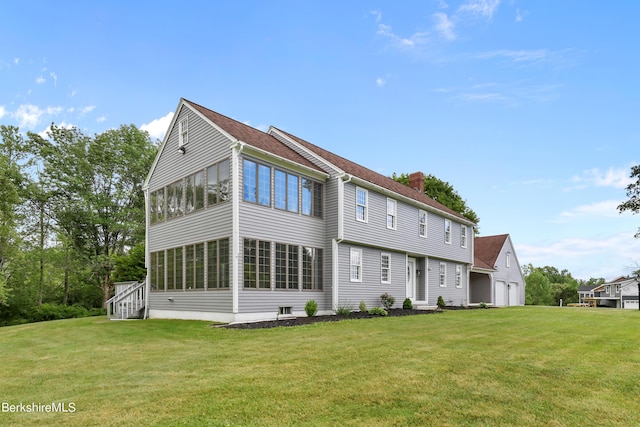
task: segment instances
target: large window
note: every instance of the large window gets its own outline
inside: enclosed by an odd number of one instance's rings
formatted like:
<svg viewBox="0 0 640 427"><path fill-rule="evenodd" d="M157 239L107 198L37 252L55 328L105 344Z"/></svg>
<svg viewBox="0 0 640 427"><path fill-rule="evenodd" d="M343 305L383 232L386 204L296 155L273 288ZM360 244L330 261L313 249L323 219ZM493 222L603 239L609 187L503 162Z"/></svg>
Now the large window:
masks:
<svg viewBox="0 0 640 427"><path fill-rule="evenodd" d="M207 185L208 207L224 201L228 200L229 190L229 160L225 160L221 162L211 166L207 170Z"/></svg>
<svg viewBox="0 0 640 427"><path fill-rule="evenodd" d="M151 288L152 290L163 291L165 290L165 251L159 251L150 254L150 272Z"/></svg>
<svg viewBox="0 0 640 427"><path fill-rule="evenodd" d="M244 161L243 178L243 197L245 201L256 203L267 206L270 206L271 202L271 171L270 167L245 159Z"/></svg>
<svg viewBox="0 0 640 427"><path fill-rule="evenodd" d="M445 243L450 244L451 242L451 220L445 218L444 223L444 231Z"/></svg>
<svg viewBox="0 0 640 427"><path fill-rule="evenodd" d="M446 264L447 263L441 262L439 266L439 283L440 287L446 287Z"/></svg>
<svg viewBox="0 0 640 427"><path fill-rule="evenodd" d="M183 268L182 247L169 249L167 251L167 290L182 290L183 277Z"/></svg>
<svg viewBox="0 0 640 427"><path fill-rule="evenodd" d="M322 185L306 178L301 178L302 183L301 188L302 196L301 200L302 204L302 214L317 217L322 217Z"/></svg>
<svg viewBox="0 0 640 427"><path fill-rule="evenodd" d="M461 288L462 286L462 266L460 265L456 265L456 270L455 283L457 288Z"/></svg>
<svg viewBox="0 0 640 427"><path fill-rule="evenodd" d="M175 218L183 215L185 207L184 192L184 183L182 179L168 186L167 187L167 219Z"/></svg>
<svg viewBox="0 0 640 427"><path fill-rule="evenodd" d="M427 212L423 210L419 210L419 236L422 237L427 237Z"/></svg>
<svg viewBox="0 0 640 427"><path fill-rule="evenodd" d="M229 240L227 239L207 242L207 289L225 288L229 288Z"/></svg>
<svg viewBox="0 0 640 427"><path fill-rule="evenodd" d="M391 199L387 198L387 228L396 230L397 220L397 204L396 200Z"/></svg>
<svg viewBox="0 0 640 427"><path fill-rule="evenodd" d="M251 239L244 239L244 288L257 288L266 289L270 288L271 256L270 242L262 241Z"/></svg>
<svg viewBox="0 0 640 427"><path fill-rule="evenodd" d="M280 170L275 170L275 207L279 209L287 210L291 212L299 212L299 177Z"/></svg>
<svg viewBox="0 0 640 427"><path fill-rule="evenodd" d="M382 253L381 256L381 283L386 284L387 284L391 283L390 260L390 254L386 253Z"/></svg>
<svg viewBox="0 0 640 427"><path fill-rule="evenodd" d="M368 218L368 191L357 187L356 190L356 218L358 221L367 222Z"/></svg>
<svg viewBox="0 0 640 427"><path fill-rule="evenodd" d="M350 248L350 282L362 282L362 250L360 249Z"/></svg>
<svg viewBox="0 0 640 427"><path fill-rule="evenodd" d="M299 179L297 175L287 174L287 210L291 212L298 212L298 187Z"/></svg>
<svg viewBox="0 0 640 427"><path fill-rule="evenodd" d="M280 243L276 243L276 247L275 284L276 289L299 289L298 271L299 259L298 252L299 254L298 246Z"/></svg>
<svg viewBox="0 0 640 427"><path fill-rule="evenodd" d="M204 171L199 171L191 175L186 178L186 214L202 209L204 206L204 196L205 190L204 175Z"/></svg>
<svg viewBox="0 0 640 427"><path fill-rule="evenodd" d="M195 289L204 289L205 285L204 275L205 267L205 258L204 243L200 243L195 245L195 261L194 259L195 266Z"/></svg>
<svg viewBox="0 0 640 427"><path fill-rule="evenodd" d="M303 289L308 290L322 290L322 249L303 247L302 256L302 271L303 275L302 279L303 285Z"/></svg>

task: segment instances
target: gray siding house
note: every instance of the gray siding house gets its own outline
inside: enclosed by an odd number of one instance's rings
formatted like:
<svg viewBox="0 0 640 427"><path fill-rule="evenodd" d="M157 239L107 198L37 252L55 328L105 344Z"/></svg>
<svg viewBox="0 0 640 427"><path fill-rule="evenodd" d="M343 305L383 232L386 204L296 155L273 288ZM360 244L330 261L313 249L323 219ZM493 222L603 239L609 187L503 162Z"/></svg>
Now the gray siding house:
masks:
<svg viewBox="0 0 640 427"><path fill-rule="evenodd" d="M283 315L304 315L305 302L314 299L321 313L332 313L339 307L357 308L361 300L370 307L380 305L379 296L386 292L396 297L396 308L408 297L417 306L435 306L439 295L452 306L470 304L470 281L474 260L473 223L410 186L406 186L277 128L262 132L182 98L145 183L147 207L147 280L146 307L150 318L196 319L231 322L273 319ZM412 174L412 181L423 183L423 174ZM512 248L514 268L520 271Z"/></svg>
<svg viewBox="0 0 640 427"><path fill-rule="evenodd" d="M474 264L470 278L470 304L477 304L482 302L496 306L516 306L525 304L525 281L509 234L476 237L474 245Z"/></svg>

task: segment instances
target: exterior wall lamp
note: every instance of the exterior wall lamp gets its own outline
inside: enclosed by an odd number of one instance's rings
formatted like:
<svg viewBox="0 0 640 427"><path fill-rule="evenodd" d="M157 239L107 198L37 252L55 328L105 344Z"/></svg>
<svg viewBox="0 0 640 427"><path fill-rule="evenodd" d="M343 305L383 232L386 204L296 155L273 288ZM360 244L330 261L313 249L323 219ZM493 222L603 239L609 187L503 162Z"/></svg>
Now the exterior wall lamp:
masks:
<svg viewBox="0 0 640 427"><path fill-rule="evenodd" d="M178 152L182 153L180 154L184 154L186 153L186 149L184 145L183 145L178 148Z"/></svg>

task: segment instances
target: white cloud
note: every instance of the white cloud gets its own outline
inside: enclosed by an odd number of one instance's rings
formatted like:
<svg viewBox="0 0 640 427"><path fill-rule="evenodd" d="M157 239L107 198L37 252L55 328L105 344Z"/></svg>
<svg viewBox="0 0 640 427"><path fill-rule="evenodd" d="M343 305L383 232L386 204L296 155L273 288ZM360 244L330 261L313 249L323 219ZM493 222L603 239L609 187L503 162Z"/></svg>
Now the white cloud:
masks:
<svg viewBox="0 0 640 427"><path fill-rule="evenodd" d="M617 208L622 202L618 200L607 200L578 206L568 211L563 211L561 214L562 218L566 219L580 217L618 217L619 213Z"/></svg>
<svg viewBox="0 0 640 427"><path fill-rule="evenodd" d="M450 40L456 40L456 35L454 31L455 26L452 20L444 13L438 12L433 15L437 22L436 21L435 29L438 34L442 35L445 39Z"/></svg>
<svg viewBox="0 0 640 427"><path fill-rule="evenodd" d="M99 123L103 123L102 122L106 121L106 116L101 116L95 120Z"/></svg>
<svg viewBox="0 0 640 427"><path fill-rule="evenodd" d="M547 49L538 49L536 50L500 50L483 52L473 55L474 58L479 59L489 59L499 57L504 57L512 60L515 62L532 62L545 60L550 55Z"/></svg>
<svg viewBox="0 0 640 427"><path fill-rule="evenodd" d="M69 94L69 98L73 98L77 93L77 91L75 90L71 90L71 92Z"/></svg>
<svg viewBox="0 0 640 427"><path fill-rule="evenodd" d="M386 82L382 77L378 77L376 80L376 85L379 87L385 86Z"/></svg>
<svg viewBox="0 0 640 427"><path fill-rule="evenodd" d="M382 18L382 14L381 14L380 10L373 10L369 13L375 16L375 22L378 23L380 22Z"/></svg>
<svg viewBox="0 0 640 427"><path fill-rule="evenodd" d="M42 131L37 133L42 137L42 138L47 139L49 138L49 134L51 131L51 125L50 125ZM63 121L63 122L57 125L56 126L56 127L66 129L71 129L77 126L74 125L69 123L67 123Z"/></svg>
<svg viewBox="0 0 640 427"><path fill-rule="evenodd" d="M140 129L148 132L151 137L157 139L162 140L173 118L174 114L173 112L169 112L168 114L158 119L155 119L149 123L141 125Z"/></svg>
<svg viewBox="0 0 640 427"><path fill-rule="evenodd" d="M525 13L521 13L519 7L516 11L516 15L515 22L519 22L523 21Z"/></svg>
<svg viewBox="0 0 640 427"><path fill-rule="evenodd" d="M20 128L32 129L39 123L42 116L46 115L51 116L56 116L65 110L61 107L52 107L50 106L42 109L35 105L29 104L21 104L11 116L17 121Z"/></svg>
<svg viewBox="0 0 640 427"><path fill-rule="evenodd" d="M54 82L54 86L58 85L57 84L57 78L58 78L56 73L52 72L51 71L50 76L53 78Z"/></svg>
<svg viewBox="0 0 640 427"><path fill-rule="evenodd" d="M7 113L7 112L5 108L5 107L0 105L0 119L2 119Z"/></svg>
<svg viewBox="0 0 640 427"><path fill-rule="evenodd" d="M584 279L591 277L603 277L608 280L627 273L628 267L640 262L640 239L636 239L629 233L589 238L581 238L573 237L561 239L550 243L515 245L519 261L524 265L531 263L535 266L554 266L560 269L568 269L574 277Z"/></svg>
<svg viewBox="0 0 640 427"><path fill-rule="evenodd" d="M80 115L84 115L92 111L96 108L95 105L91 105L83 107L80 110Z"/></svg>
<svg viewBox="0 0 640 427"><path fill-rule="evenodd" d="M379 24L377 33L386 37L390 39L391 43L396 47L404 50L409 49L425 44L428 40L428 33L424 32L417 32L408 37L401 37L393 33L391 26L384 24Z"/></svg>
<svg viewBox="0 0 640 427"><path fill-rule="evenodd" d="M500 4L500 0L468 0L460 6L458 10L462 12L468 12L473 14L477 14L491 18L493 14Z"/></svg>
<svg viewBox="0 0 640 427"><path fill-rule="evenodd" d="M441 0L437 0L439 10L440 9L444 9L448 8L448 4L445 1Z"/></svg>
<svg viewBox="0 0 640 427"><path fill-rule="evenodd" d="M38 85L43 84L47 81L46 80L43 76L39 76L35 81Z"/></svg>
<svg viewBox="0 0 640 427"><path fill-rule="evenodd" d="M621 189L625 188L634 181L630 176L630 168L615 168L611 167L606 171L602 171L598 168L595 168L583 171L581 175L575 175L570 179L576 185L566 190L577 189L583 189L590 186L603 187L611 187Z"/></svg>
<svg viewBox="0 0 640 427"><path fill-rule="evenodd" d="M21 59L17 57L13 59L15 60L13 61L15 65L18 65L20 60Z"/></svg>

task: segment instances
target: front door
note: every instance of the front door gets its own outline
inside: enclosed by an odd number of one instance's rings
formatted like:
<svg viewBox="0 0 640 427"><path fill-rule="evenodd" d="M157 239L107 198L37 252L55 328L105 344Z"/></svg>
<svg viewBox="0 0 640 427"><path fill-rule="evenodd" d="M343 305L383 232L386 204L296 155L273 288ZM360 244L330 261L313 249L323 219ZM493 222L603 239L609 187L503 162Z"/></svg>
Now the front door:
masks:
<svg viewBox="0 0 640 427"><path fill-rule="evenodd" d="M406 297L410 298L413 301L415 301L416 293L416 258L407 258L407 268L406 291Z"/></svg>

